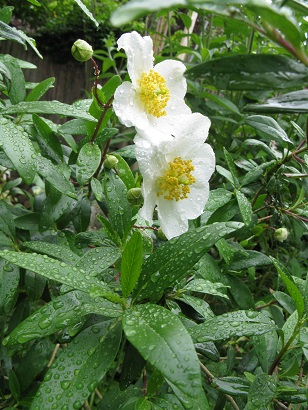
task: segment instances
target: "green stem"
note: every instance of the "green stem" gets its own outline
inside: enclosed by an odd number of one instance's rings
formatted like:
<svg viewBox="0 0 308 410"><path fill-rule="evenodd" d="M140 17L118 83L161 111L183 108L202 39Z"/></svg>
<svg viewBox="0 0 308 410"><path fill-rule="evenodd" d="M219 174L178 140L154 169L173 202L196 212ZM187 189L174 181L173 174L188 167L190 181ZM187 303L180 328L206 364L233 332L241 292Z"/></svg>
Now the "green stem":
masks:
<svg viewBox="0 0 308 410"><path fill-rule="evenodd" d="M90 142L93 144L97 136L100 129L100 127L109 108L111 108L111 103L114 97L112 96L104 106L103 110L99 119L97 123L96 127L94 131Z"/></svg>

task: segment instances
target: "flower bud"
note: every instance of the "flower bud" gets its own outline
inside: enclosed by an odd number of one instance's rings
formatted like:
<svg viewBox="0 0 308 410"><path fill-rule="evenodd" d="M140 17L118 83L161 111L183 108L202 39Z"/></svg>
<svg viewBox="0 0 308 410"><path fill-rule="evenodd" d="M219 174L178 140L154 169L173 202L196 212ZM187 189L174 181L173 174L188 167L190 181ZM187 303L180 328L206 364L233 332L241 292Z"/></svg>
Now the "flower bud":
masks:
<svg viewBox="0 0 308 410"><path fill-rule="evenodd" d="M141 190L141 188L132 188L128 190L127 194L127 198L130 203L134 205L141 205L143 202L143 198Z"/></svg>
<svg viewBox="0 0 308 410"><path fill-rule="evenodd" d="M289 234L288 230L285 228L280 228L276 230L274 234L275 239L282 242L286 240Z"/></svg>
<svg viewBox="0 0 308 410"><path fill-rule="evenodd" d="M167 238L161 228L159 227L157 231L157 237L160 239L164 241L167 241Z"/></svg>
<svg viewBox="0 0 308 410"><path fill-rule="evenodd" d="M116 166L118 162L118 160L115 156L111 155L107 155L107 156L103 164L105 169L114 169Z"/></svg>
<svg viewBox="0 0 308 410"><path fill-rule="evenodd" d="M80 39L78 39L73 45L71 49L72 54L74 58L78 61L83 62L87 61L92 57L93 53L93 51L92 46L85 41Z"/></svg>

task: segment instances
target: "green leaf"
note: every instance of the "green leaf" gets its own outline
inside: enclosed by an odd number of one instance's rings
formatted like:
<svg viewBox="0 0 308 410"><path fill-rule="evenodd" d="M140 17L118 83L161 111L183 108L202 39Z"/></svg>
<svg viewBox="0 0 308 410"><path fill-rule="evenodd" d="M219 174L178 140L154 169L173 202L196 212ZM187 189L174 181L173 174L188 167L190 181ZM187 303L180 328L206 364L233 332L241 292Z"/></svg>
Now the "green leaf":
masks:
<svg viewBox="0 0 308 410"><path fill-rule="evenodd" d="M76 166L76 176L77 182L81 185L85 185L91 177L97 170L101 162L101 150L97 144L93 144L89 142L83 145L78 155Z"/></svg>
<svg viewBox="0 0 308 410"><path fill-rule="evenodd" d="M246 226L249 226L251 222L252 214L252 208L251 204L244 194L240 191L239 190L235 190L236 197L243 220Z"/></svg>
<svg viewBox="0 0 308 410"><path fill-rule="evenodd" d="M127 230L131 225L131 216L132 218L131 208L126 196L127 192L126 187L120 178L112 171L106 171L104 186L105 196L109 211L109 219L113 227L122 239L125 234Z"/></svg>
<svg viewBox="0 0 308 410"><path fill-rule="evenodd" d="M121 309L118 305L101 298L92 298L84 292L78 291L73 291L60 296L54 299L37 310L17 326L5 339L3 344L13 346L21 343L25 343L31 340L44 337L55 333L68 326L72 326L82 321L83 317L92 314L102 315L108 317L117 317L121 315Z"/></svg>
<svg viewBox="0 0 308 410"><path fill-rule="evenodd" d="M37 172L49 182L60 192L74 199L78 198L77 197L74 188L71 182L66 179L62 171L48 159L39 154L37 156Z"/></svg>
<svg viewBox="0 0 308 410"><path fill-rule="evenodd" d="M274 332L269 332L262 335L254 336L253 341L255 351L261 365L262 369L267 374L276 356L278 349L278 340L277 331L272 331Z"/></svg>
<svg viewBox="0 0 308 410"><path fill-rule="evenodd" d="M55 134L49 126L46 121L34 113L32 117L33 119L33 123L38 133L39 134L37 138L38 142L41 147L43 155L48 157L49 159L53 160L58 163L63 160L63 153L61 145Z"/></svg>
<svg viewBox="0 0 308 410"><path fill-rule="evenodd" d="M231 312L220 315L214 318L208 319L203 323L188 329L194 341L201 342L205 341L224 340L234 336L244 336L257 335L265 333L275 329L276 327L273 321L261 312L238 310L240 311Z"/></svg>
<svg viewBox="0 0 308 410"><path fill-rule="evenodd" d="M17 402L19 400L20 392L20 385L17 377L15 373L12 369L9 370L8 379L9 387L12 395Z"/></svg>
<svg viewBox="0 0 308 410"><path fill-rule="evenodd" d="M139 231L135 231L129 240L126 244L122 254L121 269L121 284L122 288L123 296L126 297L131 293L134 288L139 277L141 271L142 261L142 236Z"/></svg>
<svg viewBox="0 0 308 410"><path fill-rule="evenodd" d="M138 289L135 297L139 299L148 299L152 301L158 301L161 297L165 289L174 286L174 284L186 275L188 270L221 238L241 228L243 224L236 222L228 222L224 223L217 223L190 230L178 237L174 238L160 246L144 263L138 284Z"/></svg>
<svg viewBox="0 0 308 410"><path fill-rule="evenodd" d="M25 100L26 102L33 101L37 101L51 88L52 88L56 78L52 77L45 80L44 80L38 84L30 91Z"/></svg>
<svg viewBox="0 0 308 410"><path fill-rule="evenodd" d="M114 26L119 27L129 22L138 18L143 15L148 14L154 11L160 10L162 8L168 8L174 6L186 5L186 0L166 0L162 3L156 3L151 1L139 0L133 0L124 5L120 6L116 10L111 16L111 22Z"/></svg>
<svg viewBox="0 0 308 410"><path fill-rule="evenodd" d="M99 180L94 177L92 177L90 182L91 188L92 191L95 197L95 198L98 202L102 202L103 200L104 194L102 184Z"/></svg>
<svg viewBox="0 0 308 410"><path fill-rule="evenodd" d="M280 262L276 259L274 257L270 256L270 258L272 261L278 273L281 277L294 303L296 307L298 314L300 320L303 315L305 310L305 306L303 297L300 291L294 282L293 278L292 277L285 266Z"/></svg>
<svg viewBox="0 0 308 410"><path fill-rule="evenodd" d="M18 104L4 108L1 107L0 113L3 115L22 114L44 114L42 115L53 114L62 115L66 117L73 117L93 121L95 119L82 108L78 109L78 106L74 106L56 101L29 101L27 102L21 102Z"/></svg>
<svg viewBox="0 0 308 410"><path fill-rule="evenodd" d="M135 180L132 172L129 166L125 160L119 155L116 153L112 153L113 157L114 155L118 160L116 167L117 172L121 179L124 183L127 189L128 190L135 187Z"/></svg>
<svg viewBox="0 0 308 410"><path fill-rule="evenodd" d="M37 273L48 278L67 285L95 296L102 296L113 302L120 302L121 300L120 296L115 293L106 285L102 282L91 276L82 269L80 270L65 263L51 258L46 255L41 255L34 253L26 253L4 250L0 252L0 256L14 264Z"/></svg>
<svg viewBox="0 0 308 410"><path fill-rule="evenodd" d="M204 318L206 319L210 317L214 317L214 314L211 309L209 304L204 300L198 297L196 297L183 293L182 292L179 296L175 294L174 298L181 301L190 306Z"/></svg>
<svg viewBox="0 0 308 410"><path fill-rule="evenodd" d="M87 125L89 121L85 119L79 118L81 119L75 119L68 121L65 123L59 126L58 131L58 132L62 134L83 135L87 135ZM93 117L92 122L94 119ZM94 121L93 124L95 125Z"/></svg>
<svg viewBox="0 0 308 410"><path fill-rule="evenodd" d="M250 267L263 266L268 265L272 263L271 259L266 255L260 252L251 250L245 250L245 252L237 256L237 258L231 263L230 268L231 270L235 270L240 271L244 269L248 269Z"/></svg>
<svg viewBox="0 0 308 410"><path fill-rule="evenodd" d="M273 376L265 374L258 374L254 379L249 389L248 396L248 401L246 407L245 405L245 410L263 410L267 409L272 402L275 397L276 393L277 385L277 381L276 376ZM262 394L259 393L262 392Z"/></svg>
<svg viewBox="0 0 308 410"><path fill-rule="evenodd" d="M308 113L308 90L301 90L299 91L293 91L286 94L268 99L266 103L260 104L249 104L244 107L242 111L249 112L274 113Z"/></svg>
<svg viewBox="0 0 308 410"><path fill-rule="evenodd" d="M86 15L89 19L90 18L94 23L97 28L99 25L98 21L95 19L93 15L81 0L74 0Z"/></svg>
<svg viewBox="0 0 308 410"><path fill-rule="evenodd" d="M183 290L208 294L215 296L219 296L228 299L227 295L222 293L218 289L226 287L224 284L217 282L219 283L214 283L207 280L201 279L194 279L190 281L184 286Z"/></svg>
<svg viewBox="0 0 308 410"><path fill-rule="evenodd" d="M11 80L8 94L11 104L17 104L21 102L26 98L26 94L25 79L22 71L17 59L7 54L1 59L9 70Z"/></svg>
<svg viewBox="0 0 308 410"><path fill-rule="evenodd" d="M123 328L127 338L146 360L163 374L167 382L181 401L185 407L190 404L191 399L202 395L202 388L199 362L192 342L185 328L179 318L164 308L160 306L147 303L126 310L123 316Z"/></svg>
<svg viewBox="0 0 308 410"><path fill-rule="evenodd" d="M242 115L236 105L226 98L218 95L206 92L202 92L200 98L206 98L212 101L225 110L229 111L240 116Z"/></svg>
<svg viewBox="0 0 308 410"><path fill-rule="evenodd" d="M249 309L254 307L254 299L252 294L248 286L244 283L242 279L234 275L229 274L225 276L226 282L229 286L229 292L231 293L232 297L239 307L241 309Z"/></svg>
<svg viewBox="0 0 308 410"><path fill-rule="evenodd" d="M249 116L245 118L245 122L252 127L264 133L273 139L280 141L282 140L288 142L288 143L292 143L290 139L288 137L286 133L273 118L265 116L259 115L255 115L253 116Z"/></svg>
<svg viewBox="0 0 308 410"><path fill-rule="evenodd" d="M236 171L234 163L234 160L229 152L223 146L223 150L226 161L229 169L232 176L233 184L235 188L238 188L239 186L239 182L236 175Z"/></svg>
<svg viewBox="0 0 308 410"><path fill-rule="evenodd" d="M23 179L26 184L30 184L32 182L36 172L36 154L32 144L28 136L21 127L18 126L4 118L0 118L0 147L5 153L12 163L17 171Z"/></svg>
<svg viewBox="0 0 308 410"><path fill-rule="evenodd" d="M71 264L75 264L78 257L78 255L72 251L66 246L62 246L57 244L39 241L33 241L29 242L23 242L23 247L39 253L45 254L52 257L66 262Z"/></svg>
<svg viewBox="0 0 308 410"><path fill-rule="evenodd" d="M18 267L7 262L3 260L0 260L0 314L7 314L11 312L14 306L18 296L18 288L20 276L19 268Z"/></svg>
<svg viewBox="0 0 308 410"><path fill-rule="evenodd" d="M111 241L116 245L120 247L121 247L122 243L121 239L119 235L114 229L110 222L105 218L100 215L97 215L97 218L102 225L102 230Z"/></svg>
<svg viewBox="0 0 308 410"><path fill-rule="evenodd" d="M198 65L196 65L186 71L187 77L191 79L203 79L208 83L219 89L226 90L268 90L279 89L283 90L298 87L302 87L303 83L307 82L308 76L307 68L302 64L281 55L257 54L245 54L214 59Z"/></svg>
<svg viewBox="0 0 308 410"><path fill-rule="evenodd" d="M247 396L250 384L246 379L238 377L227 376L227 377L214 378L212 382L214 386L224 393L229 394L233 396Z"/></svg>
<svg viewBox="0 0 308 410"><path fill-rule="evenodd" d="M5 22L0 21L0 36L6 39L12 40L24 45L25 48L27 48L27 45L30 45L37 55L41 58L43 58L36 47L35 44L34 40L26 35L23 31L17 29L9 26L10 25L3 23Z"/></svg>
<svg viewBox="0 0 308 410"><path fill-rule="evenodd" d="M57 401L60 402L62 407L67 409L80 408L87 397L93 392L100 381L114 364L114 360L118 351L121 338L121 329L120 325L115 326L110 320L105 322L97 323L86 329L76 336L73 342L69 344L66 348L62 350L55 360L52 367L48 371L45 376L44 381L40 386L38 391L30 407L31 410L40 410L50 401L50 397L57 397Z"/></svg>
<svg viewBox="0 0 308 410"><path fill-rule="evenodd" d="M79 259L75 265L79 269L83 269L96 275L101 273L116 262L120 258L121 254L120 250L118 248L111 246L106 246L104 247L99 247L89 250Z"/></svg>

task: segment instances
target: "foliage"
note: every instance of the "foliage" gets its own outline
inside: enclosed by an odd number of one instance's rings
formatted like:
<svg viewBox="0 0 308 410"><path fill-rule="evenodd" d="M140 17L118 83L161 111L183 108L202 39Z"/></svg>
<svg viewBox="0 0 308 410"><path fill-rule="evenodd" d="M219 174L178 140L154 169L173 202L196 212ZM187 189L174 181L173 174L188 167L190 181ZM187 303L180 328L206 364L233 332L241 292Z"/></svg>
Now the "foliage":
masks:
<svg viewBox="0 0 308 410"><path fill-rule="evenodd" d="M306 115L308 110L306 36L307 3L303 1L274 2L185 0L157 2L134 0L115 10L111 21L121 27L133 19L148 15L144 22L153 38L158 62L171 57L185 61L188 86L186 100L193 111L208 116L212 122L208 140L216 154L216 170L210 182L210 197L201 216L189 222L189 231L168 241L160 231L157 216L151 227L138 215L142 177L138 170L133 142L134 131L120 124L112 109L113 95L126 75L124 55L109 38L108 52L100 53L103 75L111 78L100 87L98 67L91 97L70 105L55 101L40 101L54 82L53 77L38 84L26 84L22 70L34 66L9 55L0 55L0 162L1 166L0 241L1 400L0 408L39 409L201 409L241 409L306 408L308 339L307 230L308 155ZM0 11L1 38L29 45L39 52L29 36L10 27L12 8L4 6ZM55 2L58 14L65 18L71 13L65 2ZM42 14L55 11L42 1L31 1L34 7L42 6ZM50 119L54 113L66 120L59 124Z"/></svg>

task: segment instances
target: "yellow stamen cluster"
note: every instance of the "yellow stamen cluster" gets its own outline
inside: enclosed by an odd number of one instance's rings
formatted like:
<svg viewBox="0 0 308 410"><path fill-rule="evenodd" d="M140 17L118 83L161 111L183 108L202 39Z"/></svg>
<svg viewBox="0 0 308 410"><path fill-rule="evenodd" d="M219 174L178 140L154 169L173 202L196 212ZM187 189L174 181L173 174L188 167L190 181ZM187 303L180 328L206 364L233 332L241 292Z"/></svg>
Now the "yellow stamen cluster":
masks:
<svg viewBox="0 0 308 410"><path fill-rule="evenodd" d="M170 98L170 93L168 88L167 88L165 79L161 75L154 71L150 70L149 74L143 73L139 80L140 94L140 98L142 102L143 102L148 113L158 118L167 114L165 108Z"/></svg>
<svg viewBox="0 0 308 410"><path fill-rule="evenodd" d="M195 177L190 173L195 169L192 164L192 160L184 160L180 157L176 157L173 161L168 163L168 167L165 172L165 175L158 180L159 190L157 194L159 196L163 195L164 199L171 200L175 199L176 201L187 198L190 191L190 185L196 182Z"/></svg>

